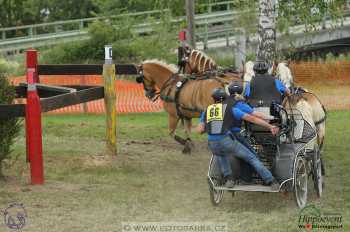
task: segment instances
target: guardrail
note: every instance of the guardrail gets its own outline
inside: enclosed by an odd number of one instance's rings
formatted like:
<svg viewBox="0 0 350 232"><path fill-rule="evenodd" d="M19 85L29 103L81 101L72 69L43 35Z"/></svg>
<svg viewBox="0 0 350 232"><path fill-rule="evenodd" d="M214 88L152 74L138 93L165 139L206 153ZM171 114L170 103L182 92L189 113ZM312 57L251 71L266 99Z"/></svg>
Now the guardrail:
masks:
<svg viewBox="0 0 350 232"><path fill-rule="evenodd" d="M41 24L4 28L0 28L0 32L3 38L0 42L0 51L14 51L24 49L31 47L37 47L55 44L68 41L81 40L89 38L87 30L88 25L93 21L111 18L126 17L136 17L145 19L151 16L155 18L161 14L168 11L168 9L161 11L157 10L118 15L119 16L105 17L99 17L80 19L61 21ZM208 44L208 40L219 38L225 38L227 42L226 44L229 45L229 38L232 37L237 30L233 25L233 20L246 12L236 12L231 10L234 2L230 1L206 4L202 5L208 8L209 13L197 15L195 17L197 32L197 41L202 42L205 49ZM152 23L144 23L138 24L133 27L134 32L141 35L152 33L155 25L161 23L156 21ZM22 36L13 38L7 38L6 33L19 31ZM172 19L172 23L177 24L185 21L186 20L184 16ZM215 7L223 7L228 10L224 11L212 12ZM348 10L344 12L343 16L346 17L350 16L350 11Z"/></svg>
<svg viewBox="0 0 350 232"><path fill-rule="evenodd" d="M79 19L57 21L53 22L43 23L30 25L16 26L12 27L0 28L0 33L1 35L0 40L6 40L16 38L32 37L36 35L54 33L59 33L65 31L83 30L93 21L112 18L113 19L117 18L130 17L134 18L137 17L145 19L151 16L155 17L165 12L169 12L169 9L165 9L163 10L155 10L140 12L131 13L111 16L101 17L95 17ZM218 11L223 11L222 6L226 12L230 10L234 3L233 1L226 1L224 2L217 2L206 4L201 4L200 7L206 8L209 13L213 12L216 8L220 7Z"/></svg>
<svg viewBox="0 0 350 232"><path fill-rule="evenodd" d="M51 34L55 33L57 34L64 31L69 31L82 30L88 27L89 23L97 20L110 19L120 18L127 17L134 17L132 18L140 17L145 18L153 16L154 17L170 10L166 9L164 10L156 10L141 12L131 13L111 16L101 17L95 17L89 18L68 20L51 22L38 24L19 26L14 27L0 28L1 36L1 40L16 39L19 37L25 38L28 37L34 37L35 35L46 34ZM6 34L12 34L10 37Z"/></svg>

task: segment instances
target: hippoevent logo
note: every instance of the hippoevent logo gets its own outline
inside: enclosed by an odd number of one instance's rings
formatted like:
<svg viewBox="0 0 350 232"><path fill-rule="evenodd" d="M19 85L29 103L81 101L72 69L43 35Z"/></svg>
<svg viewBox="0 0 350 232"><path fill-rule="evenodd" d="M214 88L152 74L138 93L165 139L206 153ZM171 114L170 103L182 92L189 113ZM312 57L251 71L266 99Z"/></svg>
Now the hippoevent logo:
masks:
<svg viewBox="0 0 350 232"><path fill-rule="evenodd" d="M342 215L337 213L322 213L320 209L313 205L308 205L301 210L299 214L298 221L298 228L302 231L315 231L336 230L341 229L343 228L342 219Z"/></svg>
<svg viewBox="0 0 350 232"><path fill-rule="evenodd" d="M3 212L4 222L6 226L10 229L16 230L20 230L23 229L26 223L27 213L22 203L11 203Z"/></svg>

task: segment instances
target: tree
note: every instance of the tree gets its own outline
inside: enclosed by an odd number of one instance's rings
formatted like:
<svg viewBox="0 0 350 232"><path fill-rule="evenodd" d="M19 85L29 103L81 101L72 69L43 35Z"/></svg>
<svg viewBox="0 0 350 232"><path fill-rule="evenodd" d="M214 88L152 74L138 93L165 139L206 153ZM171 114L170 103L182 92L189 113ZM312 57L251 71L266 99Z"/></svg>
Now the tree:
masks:
<svg viewBox="0 0 350 232"><path fill-rule="evenodd" d="M259 10L258 33L258 39L257 56L256 54L257 59L263 61L272 62L275 60L276 52L276 0L259 0Z"/></svg>
<svg viewBox="0 0 350 232"><path fill-rule="evenodd" d="M311 0L307 1L301 0L280 0L278 3L278 17L279 31L287 33L287 28L296 24L304 24L307 31L317 30L317 26L320 26L325 18L329 17L333 22L335 24L342 20L342 12L347 2L346 0Z"/></svg>
<svg viewBox="0 0 350 232"><path fill-rule="evenodd" d="M346 3L346 0L331 0L333 1L315 0L306 1L298 0L289 1L283 0L278 1L276 0L259 0L259 22L258 26L259 30L258 35L259 39L258 42L257 59L272 62L276 57L276 32L278 27L281 33L288 33L289 26L293 26L296 24L304 24L306 32L317 30L318 26L321 26L324 21L329 16L333 21L335 23L342 18L341 12ZM280 22L277 28L277 21L277 20ZM277 17L277 8L279 16Z"/></svg>
<svg viewBox="0 0 350 232"><path fill-rule="evenodd" d="M11 151L11 146L13 145L14 141L17 136L19 132L20 126L19 120L16 118L12 118L10 119L0 119L0 178L4 177L3 170L4 160L8 159L10 155ZM0 69L0 104L11 104L15 97L15 91L13 87L9 83L7 79Z"/></svg>

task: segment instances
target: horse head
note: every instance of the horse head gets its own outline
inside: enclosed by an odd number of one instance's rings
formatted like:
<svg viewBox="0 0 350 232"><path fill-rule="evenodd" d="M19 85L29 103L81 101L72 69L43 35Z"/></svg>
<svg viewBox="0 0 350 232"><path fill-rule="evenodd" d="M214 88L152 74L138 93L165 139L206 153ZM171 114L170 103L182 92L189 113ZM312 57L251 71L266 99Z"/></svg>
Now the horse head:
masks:
<svg viewBox="0 0 350 232"><path fill-rule="evenodd" d="M164 84L172 75L176 73L176 68L161 61L155 60L148 60L144 62L140 65L139 71L139 75L136 79L137 83L142 83L144 88L145 94L145 96L149 99L153 101L157 100L158 97L160 93L160 89L162 88Z"/></svg>
<svg viewBox="0 0 350 232"><path fill-rule="evenodd" d="M288 66L288 62L279 62L276 69L276 75L279 80L288 88L290 88L293 84L293 77L291 72Z"/></svg>

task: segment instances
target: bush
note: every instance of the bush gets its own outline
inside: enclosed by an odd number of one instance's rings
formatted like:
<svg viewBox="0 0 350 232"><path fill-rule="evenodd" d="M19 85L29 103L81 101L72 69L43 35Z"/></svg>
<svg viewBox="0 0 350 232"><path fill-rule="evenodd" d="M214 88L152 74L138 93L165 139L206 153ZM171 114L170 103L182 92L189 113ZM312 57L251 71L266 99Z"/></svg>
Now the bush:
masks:
<svg viewBox="0 0 350 232"><path fill-rule="evenodd" d="M170 15L164 15L161 19L161 23L154 26L152 34L141 36L137 35L131 30L136 21L130 18L125 18L112 21L96 21L89 26L89 32L90 38L85 41L79 41L61 44L49 50L42 52L43 56L43 61L47 63L99 63L103 62L104 56L104 46L111 43L113 47L113 56L117 63L139 62L146 59L153 58L162 59L168 62L176 63L176 55L175 51L177 46L177 37L176 33L180 30L170 24ZM148 22L152 22L151 18Z"/></svg>
<svg viewBox="0 0 350 232"><path fill-rule="evenodd" d="M20 128L20 123L18 118L12 118L10 119L0 119L0 177L4 177L3 172L4 161L10 157L11 152L11 148L19 132ZM6 77L3 73L0 73L0 104L11 104L15 98L15 91L14 87L10 85Z"/></svg>
<svg viewBox="0 0 350 232"><path fill-rule="evenodd" d="M20 66L19 63L18 63L14 61L8 61L2 58L0 58L0 73L3 73L7 75L16 73Z"/></svg>

